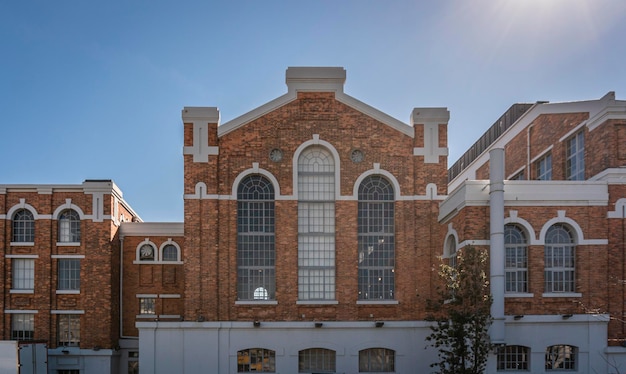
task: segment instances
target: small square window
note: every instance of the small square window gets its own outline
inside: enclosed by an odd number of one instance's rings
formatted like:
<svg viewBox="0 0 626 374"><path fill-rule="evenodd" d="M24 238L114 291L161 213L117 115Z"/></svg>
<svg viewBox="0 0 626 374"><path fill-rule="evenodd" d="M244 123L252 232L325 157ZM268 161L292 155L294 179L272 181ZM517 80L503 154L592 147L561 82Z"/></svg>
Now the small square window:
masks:
<svg viewBox="0 0 626 374"><path fill-rule="evenodd" d="M140 298L139 300L139 304L140 314L143 315L152 315L156 314L155 302L155 298Z"/></svg>

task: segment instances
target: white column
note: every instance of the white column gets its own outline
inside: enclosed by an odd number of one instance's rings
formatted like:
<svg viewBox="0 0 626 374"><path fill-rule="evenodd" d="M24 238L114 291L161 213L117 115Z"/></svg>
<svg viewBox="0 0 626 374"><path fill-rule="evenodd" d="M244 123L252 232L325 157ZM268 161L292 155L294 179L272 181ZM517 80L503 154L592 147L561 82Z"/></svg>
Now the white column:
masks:
<svg viewBox="0 0 626 374"><path fill-rule="evenodd" d="M504 266L505 262L504 243L504 149L499 148L490 150L490 160L489 164L490 176L490 278L490 285L493 302L491 309L491 314L493 318L493 323L490 329L490 336L492 344L505 344L504 291L505 279Z"/></svg>

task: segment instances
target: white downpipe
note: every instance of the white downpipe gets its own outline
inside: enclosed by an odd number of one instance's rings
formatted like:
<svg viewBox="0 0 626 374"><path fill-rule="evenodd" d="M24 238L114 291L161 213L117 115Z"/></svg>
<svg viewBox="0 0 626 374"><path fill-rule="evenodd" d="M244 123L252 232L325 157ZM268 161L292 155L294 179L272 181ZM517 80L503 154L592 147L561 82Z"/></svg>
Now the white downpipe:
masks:
<svg viewBox="0 0 626 374"><path fill-rule="evenodd" d="M496 148L489 151L490 157L489 167L490 175L490 276L490 288L493 299L491 310L491 314L493 318L493 323L490 329L490 336L492 344L505 344L505 338L504 293L505 277L504 266L505 261L504 256L504 149L500 148Z"/></svg>

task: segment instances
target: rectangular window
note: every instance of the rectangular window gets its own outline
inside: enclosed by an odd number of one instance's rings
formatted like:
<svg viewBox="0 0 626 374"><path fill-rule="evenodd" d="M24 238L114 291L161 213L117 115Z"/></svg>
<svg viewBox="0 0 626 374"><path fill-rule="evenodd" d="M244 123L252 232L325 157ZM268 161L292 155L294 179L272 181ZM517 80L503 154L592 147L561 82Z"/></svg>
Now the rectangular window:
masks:
<svg viewBox="0 0 626 374"><path fill-rule="evenodd" d="M34 259L19 259L17 258L12 260L12 290L34 290Z"/></svg>
<svg viewBox="0 0 626 374"><path fill-rule="evenodd" d="M528 371L529 367L530 348L523 346L513 345L503 347L498 350L497 359L497 371Z"/></svg>
<svg viewBox="0 0 626 374"><path fill-rule="evenodd" d="M584 165L584 132L581 131L567 141L566 158L566 178L569 180L585 180Z"/></svg>
<svg viewBox="0 0 626 374"><path fill-rule="evenodd" d="M33 340L34 334L34 314L11 314L11 339L14 340L24 341Z"/></svg>
<svg viewBox="0 0 626 374"><path fill-rule="evenodd" d="M536 175L536 180L552 180L552 158L551 154L547 154L535 163Z"/></svg>
<svg viewBox="0 0 626 374"><path fill-rule="evenodd" d="M78 346L80 342L80 315L76 314L58 314L58 346Z"/></svg>
<svg viewBox="0 0 626 374"><path fill-rule="evenodd" d="M142 315L152 315L156 314L155 302L155 298L140 298L139 300L140 312L138 312Z"/></svg>
<svg viewBox="0 0 626 374"><path fill-rule="evenodd" d="M58 290L80 290L80 259L58 259Z"/></svg>

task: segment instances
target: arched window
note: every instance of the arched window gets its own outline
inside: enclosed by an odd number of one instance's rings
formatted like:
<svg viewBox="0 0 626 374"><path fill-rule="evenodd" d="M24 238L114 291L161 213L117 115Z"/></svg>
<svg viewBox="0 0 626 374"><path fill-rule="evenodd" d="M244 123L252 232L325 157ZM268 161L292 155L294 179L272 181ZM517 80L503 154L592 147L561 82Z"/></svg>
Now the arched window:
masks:
<svg viewBox="0 0 626 374"><path fill-rule="evenodd" d="M175 245L171 244L168 244L163 247L162 252L162 261L167 262L174 262L179 261L178 253L178 249Z"/></svg>
<svg viewBox="0 0 626 374"><path fill-rule="evenodd" d="M336 369L336 351L322 348L309 348L311 349L300 350L298 356L298 367L300 373L309 373L313 372L318 373L334 373Z"/></svg>
<svg viewBox="0 0 626 374"><path fill-rule="evenodd" d="M156 260L155 255L155 248L150 244L142 244L139 250L139 260L142 261L154 261Z"/></svg>
<svg viewBox="0 0 626 374"><path fill-rule="evenodd" d="M59 216L58 221L58 241L66 243L76 243L80 242L81 238L81 223L79 214L75 210L67 209L62 212Z"/></svg>
<svg viewBox="0 0 626 374"><path fill-rule="evenodd" d="M311 146L303 151L298 160L298 300L335 300L335 161L329 151L319 146Z"/></svg>
<svg viewBox="0 0 626 374"><path fill-rule="evenodd" d="M263 300L274 299L275 289L275 217L274 188L270 181L260 175L252 175L243 179L239 185L237 194L238 204L237 216L238 238L237 260L238 268L238 300ZM259 288L266 292L260 293Z"/></svg>
<svg viewBox="0 0 626 374"><path fill-rule="evenodd" d="M384 178L380 176L369 176L359 185L358 198L358 253L359 259L358 278L359 300L377 300L394 299L395 273L395 247L394 224L394 193L392 185Z"/></svg>
<svg viewBox="0 0 626 374"><path fill-rule="evenodd" d="M449 235L446 244L446 253L448 260L448 265L451 267L456 268L457 266L457 245L455 237L453 235Z"/></svg>
<svg viewBox="0 0 626 374"><path fill-rule="evenodd" d="M505 253L505 292L516 293L524 293L528 292L527 243L524 233L517 225L506 225L504 229Z"/></svg>
<svg viewBox="0 0 626 374"><path fill-rule="evenodd" d="M508 345L498 349L497 354L497 371L528 371L529 369L530 348L525 346L515 345Z"/></svg>
<svg viewBox="0 0 626 374"><path fill-rule="evenodd" d="M560 224L555 224L548 229L545 238L545 267L544 271L545 285L545 293L562 292L575 292L575 244L570 230L566 225Z"/></svg>
<svg viewBox="0 0 626 374"><path fill-rule="evenodd" d="M370 348L359 351L359 372L395 372L395 351L393 350L382 348Z"/></svg>
<svg viewBox="0 0 626 374"><path fill-rule="evenodd" d="M13 234L12 239L13 242L25 242L30 243L34 242L35 233L34 232L35 223L33 213L26 209L20 209L13 215L12 222L12 230Z"/></svg>
<svg viewBox="0 0 626 374"><path fill-rule="evenodd" d="M567 370L576 371L577 355L578 351L577 347L569 345L554 345L546 348L545 363L545 371L560 371Z"/></svg>
<svg viewBox="0 0 626 374"><path fill-rule="evenodd" d="M275 351L261 348L253 348L237 351L237 372L275 372Z"/></svg>

